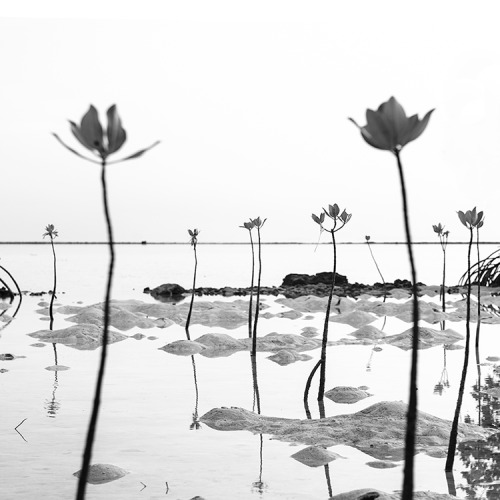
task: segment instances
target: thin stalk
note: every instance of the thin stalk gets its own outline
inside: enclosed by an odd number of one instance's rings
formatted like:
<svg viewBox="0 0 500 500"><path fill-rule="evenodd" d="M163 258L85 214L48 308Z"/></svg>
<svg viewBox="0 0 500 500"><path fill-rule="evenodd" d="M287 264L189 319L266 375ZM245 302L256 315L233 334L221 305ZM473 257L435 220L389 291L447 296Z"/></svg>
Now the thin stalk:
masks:
<svg viewBox="0 0 500 500"><path fill-rule="evenodd" d="M442 285L441 293L442 301L442 310L444 313L446 309L445 298L445 290L446 268L446 244L443 243L443 240L441 240L441 244L443 252L443 264Z"/></svg>
<svg viewBox="0 0 500 500"><path fill-rule="evenodd" d="M107 353L111 289L113 276L115 257L112 225L109 210L108 203L106 179L106 161L103 159L101 163L101 177L102 193L105 217L107 226L109 252L110 256L106 289L104 311L103 342L99 367L91 416L89 424L83 457L82 467L78 483L77 495L76 500L84 500L89 467L92 454L92 449L96 431L104 376Z"/></svg>
<svg viewBox="0 0 500 500"><path fill-rule="evenodd" d="M475 350L476 362L478 378L478 425L481 426L481 368L480 359L479 342L480 338L481 316L481 284L480 280L481 268L480 256L479 243L479 229L477 226L476 231L476 244L478 267L477 290L477 320L476 327Z"/></svg>
<svg viewBox="0 0 500 500"><path fill-rule="evenodd" d="M249 230L250 242L251 242L252 262L251 282L250 291L249 313L248 318L248 330L249 338L252 338L252 333L253 299L254 278L255 272L255 255L253 239L252 235L251 230Z"/></svg>
<svg viewBox="0 0 500 500"><path fill-rule="evenodd" d="M413 481L414 459L415 441L417 418L417 375L419 334L418 325L419 320L418 295L416 271L413 253L409 219L409 213L403 168L399 151L395 151L400 179L403 207L405 230L407 242L407 246L411 270L413 302L413 331L411 365L409 397L405 443L405 459L402 500L411 500L413 497Z"/></svg>
<svg viewBox="0 0 500 500"><path fill-rule="evenodd" d="M257 332L257 327L259 315L260 297L261 276L262 270L261 247L260 227L257 226L258 242L258 259L259 265L257 285L256 304L256 308L253 329L252 348L251 355L256 357Z"/></svg>
<svg viewBox="0 0 500 500"><path fill-rule="evenodd" d="M196 286L197 266L197 257L196 244L193 245L194 251L194 256L195 262L193 278L192 291L190 305L188 314L186 322L185 329L188 341L189 339L190 341L189 327L191 319L192 311L194 302L195 290Z"/></svg>
<svg viewBox="0 0 500 500"><path fill-rule="evenodd" d="M385 285L385 281L383 276L381 272L377 262L372 251L371 246L369 241L368 240L366 241L371 255L373 261L380 276L384 285Z"/></svg>
<svg viewBox="0 0 500 500"><path fill-rule="evenodd" d="M335 236L335 226L331 231L332 238L334 259L333 260L333 275L330 288L326 311L324 325L321 354L320 379L317 400L319 401L323 401L325 389L326 369L326 352L328 336L328 331L330 312L336 278L336 270L337 258Z"/></svg>
<svg viewBox="0 0 500 500"><path fill-rule="evenodd" d="M445 466L445 471L448 472L452 471L454 462L458 430L458 424L465 385L469 356L470 340L471 288L470 264L471 258L471 252L473 240L473 230L471 226L470 231L470 238L468 250L468 281L467 288L466 311L466 340L464 357L464 361L459 389L454 417L451 429L447 458Z"/></svg>
<svg viewBox="0 0 500 500"><path fill-rule="evenodd" d="M53 311L53 305L56 293L57 281L57 267L56 256L52 234L51 233L50 237L53 256L53 277L54 277L52 293L49 308L50 324L49 329L53 331L53 324L54 320Z"/></svg>

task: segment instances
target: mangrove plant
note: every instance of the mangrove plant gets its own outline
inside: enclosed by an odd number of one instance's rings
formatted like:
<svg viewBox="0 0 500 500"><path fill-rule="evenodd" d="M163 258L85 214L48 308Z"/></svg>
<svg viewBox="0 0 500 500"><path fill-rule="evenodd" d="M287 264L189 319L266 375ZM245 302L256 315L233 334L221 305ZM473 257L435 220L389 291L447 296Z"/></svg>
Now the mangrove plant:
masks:
<svg viewBox="0 0 500 500"><path fill-rule="evenodd" d="M199 234L199 229L187 229L190 236L190 244L193 248L194 254L194 265L193 280L191 298L188 314L185 327L186 334L188 340L190 340L189 327L191 319L192 311L194 302L195 290L196 286L197 266L198 262L197 257L197 245L198 241L197 238Z"/></svg>
<svg viewBox="0 0 500 500"><path fill-rule="evenodd" d="M53 224L48 224L45 229L45 232L42 237L49 236L50 240L53 257L53 284L50 303L49 305L50 329L51 331L53 328L54 317L53 314L53 306L54 300L56 296L57 282L57 262L54 244L54 239L58 236L58 232L55 228Z"/></svg>
<svg viewBox="0 0 500 500"><path fill-rule="evenodd" d="M116 105L112 105L107 111L107 128L103 129L95 107L91 104L89 109L83 117L79 125L72 121L69 122L71 131L78 142L97 159L86 156L64 142L57 134L53 134L60 144L77 156L87 161L100 165L101 169L101 182L103 207L107 230L109 253L109 264L105 296L101 358L98 370L94 399L87 434L77 491L77 500L84 500L89 467L92 454L92 449L96 431L106 362L107 352L111 291L115 259L113 231L109 207L108 194L106 178L106 166L141 157L146 152L158 144L159 140L149 146L118 160L109 161L110 156L120 150L126 141L127 136L118 113Z"/></svg>
<svg viewBox="0 0 500 500"><path fill-rule="evenodd" d="M466 341L464 355L464 360L457 400L454 417L451 429L445 469L446 473L452 471L455 455L457 440L458 428L458 424L462 403L469 359L470 339L471 294L472 289L472 285L470 277L471 261L471 254L473 242L474 228L480 228L483 224L483 212L477 212L476 207L466 212L458 211L458 216L463 225L469 230L469 239L467 261L469 272L467 288L466 309Z"/></svg>
<svg viewBox="0 0 500 500"><path fill-rule="evenodd" d="M257 230L258 256L258 265L259 263L258 272L257 282L256 299L256 307L253 327L252 340L252 345L251 354L254 358L256 355L257 330L260 308L260 294L261 284L262 266L261 243L261 234L260 232L263 226L267 219L261 220L260 216L255 219L252 219L251 222Z"/></svg>
<svg viewBox="0 0 500 500"><path fill-rule="evenodd" d="M320 379L317 400L322 403L324 398L326 375L326 351L328 339L328 331L331 305L335 286L337 265L337 252L335 234L347 224L351 218L353 214L348 214L345 209L341 213L338 204L328 205L328 210L323 208L323 212L319 216L312 214L312 218L320 227L320 232L326 231L331 234L333 250L333 271L326 308L324 324L320 359L313 369L307 381L304 396L304 403L308 417L310 416L307 402L309 389L314 375L318 368L320 368ZM330 223L328 227L325 226L325 217L329 217Z"/></svg>
<svg viewBox="0 0 500 500"><path fill-rule="evenodd" d="M443 254L443 260L442 283L440 289L440 297L442 301L442 310L444 313L446 309L445 296L445 292L446 270L446 249L448 242L449 231L444 231L444 226L440 223L436 224L438 225L433 225L433 231L437 234L439 238L440 244Z"/></svg>
<svg viewBox="0 0 500 500"><path fill-rule="evenodd" d="M240 227L248 230L250 239L252 260L251 273L250 297L249 304L248 327L248 333L250 339L252 336L252 327L253 305L253 291L254 287L255 267L255 257L254 244L252 234L252 229L255 227L253 221L250 220L250 222L245 222Z"/></svg>
<svg viewBox="0 0 500 500"><path fill-rule="evenodd" d="M396 160L400 181L402 199L404 223L408 253L411 270L413 302L413 334L409 398L405 446L405 460L402 499L409 500L413 498L413 480L414 458L417 411L417 374L419 338L418 323L419 318L417 288L416 268L414 260L410 227L407 194L401 157L402 149L409 143L415 140L423 133L427 126L433 110L431 110L420 120L417 115L407 117L403 108L393 96L386 102L382 103L376 111L367 108L366 115L367 125L359 126L354 119L349 118L359 129L364 140L372 147L392 153Z"/></svg>

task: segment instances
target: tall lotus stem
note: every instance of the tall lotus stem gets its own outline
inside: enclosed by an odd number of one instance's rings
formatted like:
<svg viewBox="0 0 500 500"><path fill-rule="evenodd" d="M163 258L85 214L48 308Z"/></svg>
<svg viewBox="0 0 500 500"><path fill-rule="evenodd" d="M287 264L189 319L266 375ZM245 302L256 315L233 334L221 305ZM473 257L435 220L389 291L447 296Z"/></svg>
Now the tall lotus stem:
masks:
<svg viewBox="0 0 500 500"><path fill-rule="evenodd" d="M477 292L477 318L476 329L475 348L476 362L478 378L478 425L481 426L481 369L479 345L480 338L481 320L481 282L480 278L481 274L481 267L479 243L479 227L476 227L476 244L478 267Z"/></svg>
<svg viewBox="0 0 500 500"><path fill-rule="evenodd" d="M195 290L196 286L197 266L198 263L197 258L197 236L200 234L198 229L193 230L188 230L189 235L190 233L191 239L190 243L193 247L195 264L194 267L193 280L191 298L190 305L185 327L186 334L188 340L190 340L189 327L191 319L192 311L194 302Z"/></svg>
<svg viewBox="0 0 500 500"><path fill-rule="evenodd" d="M416 273L413 255L409 221L406 191L400 155L402 149L409 143L417 139L424 131L434 110L430 110L421 120L416 114L408 118L403 108L395 98L391 97L388 101L381 104L376 111L367 108L366 115L367 125L361 127L351 117L350 119L359 129L364 140L374 148L391 152L396 156L401 186L406 237L412 277L413 309L413 325L412 364L410 374L410 388L405 445L405 460L402 499L409 500L413 499L413 479L415 438L417 414L417 366L418 356L417 352L419 336L418 325L418 303Z"/></svg>
<svg viewBox="0 0 500 500"><path fill-rule="evenodd" d="M95 393L82 462L82 468L80 472L77 491L77 500L83 500L85 496L86 485L93 444L96 432L107 353L111 289L113 276L115 258L112 225L109 211L106 180L106 165L113 164L138 158L146 152L157 145L159 140L149 146L123 158L112 161L107 160L109 156L120 150L126 140L127 135L117 111L116 105L111 106L107 111L107 127L105 131L99 121L97 109L91 105L88 111L82 118L80 125L70 121L71 131L78 142L92 154L97 160L86 156L65 143L57 134L53 133L57 141L70 152L83 159L101 166L101 180L103 204L108 236L108 243L110 256L105 296L102 347L101 356L96 382Z"/></svg>
<svg viewBox="0 0 500 500"><path fill-rule="evenodd" d="M418 400L417 402L417 378L418 356L419 333L418 326L419 319L418 296L418 292L415 263L413 254L409 220L409 213L403 169L400 156L400 152L396 150L395 154L397 162L400 179L403 207L405 229L408 253L411 268L413 303L413 331L409 398L405 446L405 460L404 473L403 498L413 498L413 478L414 456Z"/></svg>

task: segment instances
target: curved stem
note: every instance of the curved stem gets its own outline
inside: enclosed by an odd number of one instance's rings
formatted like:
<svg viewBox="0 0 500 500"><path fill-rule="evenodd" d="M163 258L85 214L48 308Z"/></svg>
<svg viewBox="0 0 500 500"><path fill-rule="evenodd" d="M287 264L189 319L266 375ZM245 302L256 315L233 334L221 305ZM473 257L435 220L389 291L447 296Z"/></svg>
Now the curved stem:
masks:
<svg viewBox="0 0 500 500"><path fill-rule="evenodd" d="M11 279L15 285L19 295L19 302L17 307L15 311L12 316L12 318L16 316L19 310L22 303L22 293L20 288L17 282L10 272L4 267L0 265L0 269L2 269Z"/></svg>
<svg viewBox="0 0 500 500"><path fill-rule="evenodd" d="M316 364L312 370L307 380L306 384L303 398L304 406L307 418L311 420L311 415L308 403L308 396L313 377L321 364L321 358Z"/></svg>
<svg viewBox="0 0 500 500"><path fill-rule="evenodd" d="M333 275L331 283L325 316L322 344L321 355L320 378L317 401L323 401L325 388L326 370L326 352L328 336L328 331L330 312L336 278L336 265L337 257L336 252L335 231L333 228L331 231L334 257L333 262Z"/></svg>
<svg viewBox="0 0 500 500"><path fill-rule="evenodd" d="M186 322L185 329L188 341L189 339L190 341L189 327L191 319L192 312L194 300L196 283L197 267L197 258L196 245L194 245L194 256L195 262L193 279L192 290L190 305L188 314Z"/></svg>
<svg viewBox="0 0 500 500"><path fill-rule="evenodd" d="M479 228L476 228L476 244L478 267L477 290L477 320L476 327L475 350L476 361L478 378L478 425L481 426L481 373L480 354L479 347L481 323L481 283L480 279L481 271L481 267L479 243Z"/></svg>
<svg viewBox="0 0 500 500"><path fill-rule="evenodd" d="M395 152L400 180L403 205L404 221L408 252L411 270L413 302L413 331L411 363L409 397L405 443L405 459L402 500L411 500L413 497L413 479L414 459L415 441L417 418L417 376L419 335L418 324L419 320L418 297L418 293L415 263L413 253L409 219L409 213L404 174L399 151Z"/></svg>
<svg viewBox="0 0 500 500"><path fill-rule="evenodd" d="M257 227L258 241L258 259L259 265L257 285L256 304L256 308L253 329L252 348L251 355L256 357L257 330L257 327L259 315L260 303L260 295L261 277L262 269L261 250L261 246L260 227Z"/></svg>
<svg viewBox="0 0 500 500"><path fill-rule="evenodd" d="M77 495L76 500L84 500L89 467L92 454L92 449L96 431L104 376L107 353L110 304L110 300L115 258L112 227L108 204L106 178L106 161L102 159L101 166L101 180L103 201L105 217L107 226L109 251L110 255L104 309L104 320L101 357L97 378L94 398L91 416L89 423L83 457L82 466L78 483Z"/></svg>
<svg viewBox="0 0 500 500"><path fill-rule="evenodd" d="M454 462L456 446L457 442L458 426L459 417L463 398L469 357L470 339L470 327L471 283L470 266L472 242L473 242L473 229L470 227L470 238L468 250L468 281L467 288L466 311L466 340L464 356L464 361L454 417L451 429L447 458L445 466L445 471L448 472L452 471Z"/></svg>
<svg viewBox="0 0 500 500"><path fill-rule="evenodd" d="M442 310L444 313L446 309L445 296L446 292L445 289L446 269L446 249L443 245L443 264L442 285Z"/></svg>

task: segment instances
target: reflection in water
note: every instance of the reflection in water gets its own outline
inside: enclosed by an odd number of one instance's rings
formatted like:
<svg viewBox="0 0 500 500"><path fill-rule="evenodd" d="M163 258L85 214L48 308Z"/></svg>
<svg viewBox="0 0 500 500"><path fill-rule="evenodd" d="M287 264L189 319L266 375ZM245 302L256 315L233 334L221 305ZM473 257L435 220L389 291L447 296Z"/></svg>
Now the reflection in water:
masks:
<svg viewBox="0 0 500 500"><path fill-rule="evenodd" d="M444 344L443 347L443 367L440 378L438 382L434 387L434 394L442 396L444 389L450 388L450 386L447 369L446 357L448 345Z"/></svg>
<svg viewBox="0 0 500 500"><path fill-rule="evenodd" d="M253 407L252 411L255 412L255 408L257 408L257 412L260 416L261 410L260 392L259 390L257 374L257 357L252 355L252 352L250 355L252 374L253 396ZM260 445L259 448L259 475L258 480L252 483L252 491L259 492L257 493L262 494L267 487L267 484L262 480L263 470L263 435L259 434Z"/></svg>
<svg viewBox="0 0 500 500"><path fill-rule="evenodd" d="M198 409L199 397L199 392L197 380L196 366L195 361L194 355L192 355L191 358L193 370L193 375L195 391L195 405L194 410L192 414L192 421L190 425L190 430L198 430L201 428L201 424L199 421Z"/></svg>
<svg viewBox="0 0 500 500"><path fill-rule="evenodd" d="M61 405L56 399L56 393L58 386L58 371L57 369L58 365L57 344L53 342L54 360L54 364L56 368L54 371L54 380L53 385L52 396L50 400L46 399L44 408L46 409L47 413L47 417L51 418L55 418L59 409L60 409Z"/></svg>
<svg viewBox="0 0 500 500"><path fill-rule="evenodd" d="M466 494L466 498L482 498L495 499L500 498L500 455L499 451L500 443L500 433L496 433L488 438L486 441L464 441L457 446L460 453L462 461L468 470L462 473L463 478L467 481L467 486L459 486Z"/></svg>

